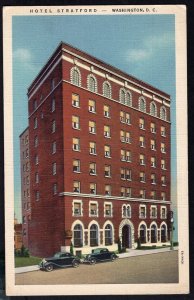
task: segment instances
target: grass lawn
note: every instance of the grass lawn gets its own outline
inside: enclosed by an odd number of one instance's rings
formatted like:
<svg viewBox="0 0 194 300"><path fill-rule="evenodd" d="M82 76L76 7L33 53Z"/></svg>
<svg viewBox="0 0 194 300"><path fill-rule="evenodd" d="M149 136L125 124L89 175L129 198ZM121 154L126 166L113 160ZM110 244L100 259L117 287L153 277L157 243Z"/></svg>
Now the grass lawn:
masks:
<svg viewBox="0 0 194 300"><path fill-rule="evenodd" d="M37 257L29 256L31 257L15 257L15 267L21 267L34 265L38 265L42 259Z"/></svg>

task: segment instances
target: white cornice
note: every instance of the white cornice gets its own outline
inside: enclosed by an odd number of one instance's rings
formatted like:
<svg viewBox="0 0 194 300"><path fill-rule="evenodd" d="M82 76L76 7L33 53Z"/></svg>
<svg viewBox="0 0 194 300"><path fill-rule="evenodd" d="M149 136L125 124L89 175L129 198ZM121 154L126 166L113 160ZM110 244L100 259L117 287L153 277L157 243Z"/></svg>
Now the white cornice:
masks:
<svg viewBox="0 0 194 300"><path fill-rule="evenodd" d="M78 193L68 192L62 192L58 194L60 195L58 196L66 196L77 197L90 198L107 200L114 200L134 202L150 203L163 204L163 205L167 204L171 204L171 201L158 200L148 199L135 198L123 197L110 196L89 194Z"/></svg>

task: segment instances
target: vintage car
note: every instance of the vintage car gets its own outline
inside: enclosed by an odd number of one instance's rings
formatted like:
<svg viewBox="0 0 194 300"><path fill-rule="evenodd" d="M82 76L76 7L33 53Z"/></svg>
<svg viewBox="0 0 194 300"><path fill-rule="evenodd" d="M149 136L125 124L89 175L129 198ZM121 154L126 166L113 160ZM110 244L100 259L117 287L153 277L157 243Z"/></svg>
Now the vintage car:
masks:
<svg viewBox="0 0 194 300"><path fill-rule="evenodd" d="M53 270L55 268L62 268L70 266L74 267L78 267L80 263L80 259L70 253L66 252L57 252L53 257L45 258L39 263L40 270L45 270L49 272Z"/></svg>
<svg viewBox="0 0 194 300"><path fill-rule="evenodd" d="M91 254L86 255L85 260L84 258L83 263L87 263L94 264L97 262L108 261L108 260L113 261L118 257L115 253L110 251L106 248L95 248L97 249L93 249Z"/></svg>

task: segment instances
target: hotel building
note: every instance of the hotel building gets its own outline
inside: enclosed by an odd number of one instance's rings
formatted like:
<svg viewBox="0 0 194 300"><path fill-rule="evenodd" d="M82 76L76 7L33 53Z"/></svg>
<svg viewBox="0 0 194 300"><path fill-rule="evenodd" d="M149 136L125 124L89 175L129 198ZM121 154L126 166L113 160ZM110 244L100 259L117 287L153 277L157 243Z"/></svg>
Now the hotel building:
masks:
<svg viewBox="0 0 194 300"><path fill-rule="evenodd" d="M47 256L64 249L68 251L72 242L76 254L84 254L90 252L93 247L105 247L116 251L119 238L123 247L128 248L136 248L138 239L143 243L149 245L155 244L159 245L167 243L169 239L169 226L168 213L170 209L170 96L166 93L82 51L64 43L60 44L41 70L28 89L29 123L28 133L29 139L30 189L30 202L31 208L27 236L30 253L37 256Z"/></svg>

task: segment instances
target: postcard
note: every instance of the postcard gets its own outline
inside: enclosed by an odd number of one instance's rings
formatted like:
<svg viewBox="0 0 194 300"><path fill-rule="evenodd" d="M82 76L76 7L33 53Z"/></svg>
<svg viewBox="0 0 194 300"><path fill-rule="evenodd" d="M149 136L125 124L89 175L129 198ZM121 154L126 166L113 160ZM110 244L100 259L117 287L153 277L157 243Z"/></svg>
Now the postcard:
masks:
<svg viewBox="0 0 194 300"><path fill-rule="evenodd" d="M8 296L37 295L121 295L152 294L189 294L188 187L187 119L186 22L186 7L182 5L128 5L116 6L26 6L4 7L3 14L4 102L5 156L5 225L6 247L6 292Z"/></svg>

